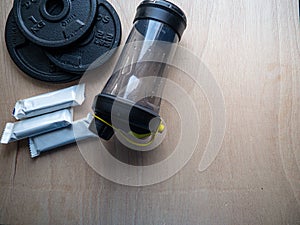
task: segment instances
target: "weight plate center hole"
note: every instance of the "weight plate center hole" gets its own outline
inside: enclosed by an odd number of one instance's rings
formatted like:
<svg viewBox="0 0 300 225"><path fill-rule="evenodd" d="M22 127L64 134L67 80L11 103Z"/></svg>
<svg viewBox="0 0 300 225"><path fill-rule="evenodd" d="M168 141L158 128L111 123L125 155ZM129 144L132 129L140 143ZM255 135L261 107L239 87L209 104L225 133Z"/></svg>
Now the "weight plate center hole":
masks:
<svg viewBox="0 0 300 225"><path fill-rule="evenodd" d="M64 4L62 0L47 0L45 5L47 13L52 16L56 16L60 14L63 10L64 6Z"/></svg>
<svg viewBox="0 0 300 225"><path fill-rule="evenodd" d="M57 21L61 20L69 13L70 7L70 1L68 0L43 0L41 3L41 13L44 18L50 21Z"/></svg>

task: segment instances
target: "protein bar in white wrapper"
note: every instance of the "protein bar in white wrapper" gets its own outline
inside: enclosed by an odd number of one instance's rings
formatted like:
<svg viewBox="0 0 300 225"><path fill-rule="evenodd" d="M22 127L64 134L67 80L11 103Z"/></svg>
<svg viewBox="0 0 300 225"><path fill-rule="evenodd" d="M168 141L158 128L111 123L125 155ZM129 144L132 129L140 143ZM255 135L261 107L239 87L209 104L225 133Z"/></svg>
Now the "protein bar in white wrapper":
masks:
<svg viewBox="0 0 300 225"><path fill-rule="evenodd" d="M45 134L30 138L29 141L29 145L31 157L34 158L40 155L40 153L44 152L76 142L77 141L82 141L91 138L97 138L98 136L91 132L88 128L90 124L93 119L93 117L90 113L87 118L73 122L72 124L67 127L51 132Z"/></svg>
<svg viewBox="0 0 300 225"><path fill-rule="evenodd" d="M52 92L29 98L28 99L20 100L17 102L13 111L13 116L18 120L32 117L52 112L59 110L68 108L80 105L84 102L85 98L85 84L80 84L71 87Z"/></svg>
<svg viewBox="0 0 300 225"><path fill-rule="evenodd" d="M1 141L2 144L7 144L11 142L16 141L30 137L36 136L45 133L58 129L65 127L72 123L73 119L73 111L71 108L62 110L36 117L24 120L14 123L7 123L2 136Z"/></svg>

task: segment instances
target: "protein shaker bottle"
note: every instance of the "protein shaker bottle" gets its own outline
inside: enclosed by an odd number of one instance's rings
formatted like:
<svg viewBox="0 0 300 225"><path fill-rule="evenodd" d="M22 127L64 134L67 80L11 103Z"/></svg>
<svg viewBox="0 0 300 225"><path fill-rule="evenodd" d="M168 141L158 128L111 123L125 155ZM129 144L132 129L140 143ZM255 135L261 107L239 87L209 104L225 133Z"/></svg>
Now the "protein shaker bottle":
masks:
<svg viewBox="0 0 300 225"><path fill-rule="evenodd" d="M165 72L166 65L172 58L175 52L177 44L180 40L183 33L187 25L187 20L183 11L178 7L172 3L164 0L146 0L141 2L137 9L134 21L134 25L127 40L113 73L100 95L95 97L93 108L95 115L95 122L97 133L102 139L109 140L113 135L116 130L132 134L138 138L144 138L164 129L159 114L162 93L164 86L163 78L167 76Z"/></svg>

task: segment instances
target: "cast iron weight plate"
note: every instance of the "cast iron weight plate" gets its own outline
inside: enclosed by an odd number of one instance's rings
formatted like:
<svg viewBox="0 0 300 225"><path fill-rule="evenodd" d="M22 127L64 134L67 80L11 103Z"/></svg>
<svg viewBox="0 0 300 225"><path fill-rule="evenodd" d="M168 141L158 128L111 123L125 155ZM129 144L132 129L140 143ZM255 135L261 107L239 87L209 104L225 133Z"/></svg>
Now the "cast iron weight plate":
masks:
<svg viewBox="0 0 300 225"><path fill-rule="evenodd" d="M47 54L51 61L58 66L63 69L67 71L76 73L80 72L84 72L89 69L94 69L100 66L106 62L113 54L120 43L121 39L121 23L119 17L117 13L111 4L104 0L98 1L97 12L94 25L89 34L81 40L73 47L60 50L61 49L53 49L48 51ZM97 60L97 62L93 64L92 63ZM90 67L91 63L93 65Z"/></svg>
<svg viewBox="0 0 300 225"><path fill-rule="evenodd" d="M73 81L81 78L81 75L67 73L63 71L53 64L48 58L44 52L42 48L32 43L27 39L23 36L16 23L15 18L12 10L9 15L6 23L5 32L5 39L7 48L10 55L12 59L19 68L25 73L31 77L39 80L54 83L65 83Z"/></svg>
<svg viewBox="0 0 300 225"><path fill-rule="evenodd" d="M97 0L14 0L14 13L18 25L25 37L36 44L45 47L61 47L69 45L81 38L86 33L87 33L92 24L96 14Z"/></svg>

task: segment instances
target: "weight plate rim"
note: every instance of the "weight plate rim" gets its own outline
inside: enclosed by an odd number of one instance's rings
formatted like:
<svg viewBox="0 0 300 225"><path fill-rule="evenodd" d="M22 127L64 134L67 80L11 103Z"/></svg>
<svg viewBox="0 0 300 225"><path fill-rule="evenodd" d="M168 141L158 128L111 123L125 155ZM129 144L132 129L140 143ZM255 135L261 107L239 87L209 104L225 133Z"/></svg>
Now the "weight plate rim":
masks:
<svg viewBox="0 0 300 225"><path fill-rule="evenodd" d="M4 30L5 32L4 36L6 48L9 55L11 59L15 64L20 71L21 71L29 77L37 80L49 83L58 84L68 83L74 81L79 80L82 76L83 75L71 74L65 74L64 75L65 71L60 71L62 72L61 76L57 75L53 75L53 76L45 74L46 73L40 73L36 70L32 70L30 66L24 63L20 56L16 52L15 48L13 47L10 48L10 43L8 35L9 23L10 17L14 17L12 18L15 19L13 10L12 9L8 15ZM29 41L25 36L23 35L26 40ZM35 45L37 44L33 43L31 43Z"/></svg>
<svg viewBox="0 0 300 225"><path fill-rule="evenodd" d="M75 42L77 41L89 31L90 27L93 23L94 20L96 15L97 5L97 0L89 0L92 4L92 11L89 13L92 15L86 23L90 25L90 26L85 26L85 27L81 33L81 35L79 35L75 38L73 38L67 41L66 40L56 41L48 41L44 39L36 37L37 36L34 37L31 32L27 29L22 18L19 18L21 7L21 0L15 0L13 4L14 16L17 24L19 28L25 37L33 43L43 47L54 48L66 47L71 45Z"/></svg>
<svg viewBox="0 0 300 225"><path fill-rule="evenodd" d="M113 18L116 29L115 38L112 48L102 55L97 58L103 57L104 60L101 60L101 63L97 62L97 64L96 68L90 68L91 65L93 65L93 61L88 67L79 68L75 68L70 65L65 65L67 66L62 67L61 63L51 54L51 50L45 52L49 59L57 66L63 70L68 72L75 73L84 73L84 72L99 68L100 67L110 60L111 58L116 52L121 43L122 37L122 24L119 16L117 12L113 6L108 2L105 0L98 0L97 7L97 12L100 5L104 5L104 7L108 8L109 11ZM88 32L92 32L94 31L94 27L92 29ZM74 47L76 48L76 43L74 43L75 45ZM95 25L96 21L93 25L93 27ZM67 49L66 52L64 53L67 53Z"/></svg>

